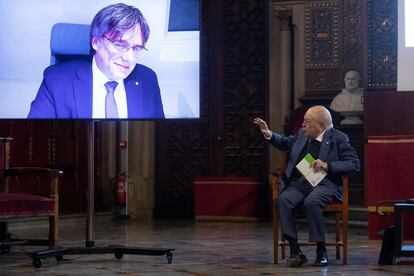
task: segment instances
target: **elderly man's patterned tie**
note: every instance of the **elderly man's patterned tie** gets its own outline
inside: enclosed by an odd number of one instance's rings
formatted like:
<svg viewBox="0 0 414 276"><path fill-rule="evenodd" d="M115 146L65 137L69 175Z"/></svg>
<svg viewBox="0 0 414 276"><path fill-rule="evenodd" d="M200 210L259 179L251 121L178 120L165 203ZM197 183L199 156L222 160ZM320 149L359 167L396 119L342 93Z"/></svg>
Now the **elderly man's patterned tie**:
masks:
<svg viewBox="0 0 414 276"><path fill-rule="evenodd" d="M114 92L118 84L116 81L110 81L105 84L105 85L107 92L105 102L105 118L119 118L118 111L116 103L114 96Z"/></svg>

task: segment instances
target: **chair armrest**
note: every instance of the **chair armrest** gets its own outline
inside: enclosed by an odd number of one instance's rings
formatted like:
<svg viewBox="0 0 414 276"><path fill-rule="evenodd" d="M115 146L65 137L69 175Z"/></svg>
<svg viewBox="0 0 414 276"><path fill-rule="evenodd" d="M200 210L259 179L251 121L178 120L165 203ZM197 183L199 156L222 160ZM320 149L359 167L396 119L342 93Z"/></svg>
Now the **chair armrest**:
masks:
<svg viewBox="0 0 414 276"><path fill-rule="evenodd" d="M275 170L277 171L271 173L272 177L272 181L271 185L272 191L272 200L275 200L277 196L279 191L279 185L281 176L282 178L283 170L280 168L279 168Z"/></svg>
<svg viewBox="0 0 414 276"><path fill-rule="evenodd" d="M348 210L349 206L349 179L348 175L343 175L342 178L342 205L344 209Z"/></svg>
<svg viewBox="0 0 414 276"><path fill-rule="evenodd" d="M58 170L54 169L37 167L13 167L5 169L5 176L32 176L57 177L63 175L63 171Z"/></svg>
<svg viewBox="0 0 414 276"><path fill-rule="evenodd" d="M58 170L54 169L37 167L13 167L5 169L4 173L7 178L11 177L16 178L18 184L24 182L17 179L21 178L19 177L48 178L52 181L47 184L51 185L50 187L52 194L57 194L58 190L58 178L63 175L63 171ZM6 181L6 193L9 189L9 181ZM42 181L36 181L40 184L42 184Z"/></svg>

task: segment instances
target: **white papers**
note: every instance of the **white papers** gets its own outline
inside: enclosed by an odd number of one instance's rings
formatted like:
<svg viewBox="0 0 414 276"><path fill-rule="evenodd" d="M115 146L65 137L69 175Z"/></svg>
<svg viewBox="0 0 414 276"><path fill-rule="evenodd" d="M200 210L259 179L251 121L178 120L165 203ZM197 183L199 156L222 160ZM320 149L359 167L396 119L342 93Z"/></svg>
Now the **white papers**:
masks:
<svg viewBox="0 0 414 276"><path fill-rule="evenodd" d="M318 171L315 171L312 166L313 161L315 160L312 156L311 154L307 154L297 165L296 167L310 184L313 186L315 186L319 184L327 174L326 172L322 170Z"/></svg>

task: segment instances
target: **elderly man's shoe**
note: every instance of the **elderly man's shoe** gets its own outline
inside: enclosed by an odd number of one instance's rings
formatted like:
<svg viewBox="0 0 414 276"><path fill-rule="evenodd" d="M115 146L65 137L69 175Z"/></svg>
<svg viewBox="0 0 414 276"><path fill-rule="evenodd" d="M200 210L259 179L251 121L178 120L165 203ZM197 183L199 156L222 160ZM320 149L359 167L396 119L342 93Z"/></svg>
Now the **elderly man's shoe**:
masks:
<svg viewBox="0 0 414 276"><path fill-rule="evenodd" d="M288 266L291 267L299 267L306 263L307 262L307 258L306 257L302 252L297 252L299 253L290 256L287 260Z"/></svg>
<svg viewBox="0 0 414 276"><path fill-rule="evenodd" d="M317 258L315 262L315 266L320 267L325 267L329 265L329 261L327 256L327 252L325 251L323 252L317 253Z"/></svg>

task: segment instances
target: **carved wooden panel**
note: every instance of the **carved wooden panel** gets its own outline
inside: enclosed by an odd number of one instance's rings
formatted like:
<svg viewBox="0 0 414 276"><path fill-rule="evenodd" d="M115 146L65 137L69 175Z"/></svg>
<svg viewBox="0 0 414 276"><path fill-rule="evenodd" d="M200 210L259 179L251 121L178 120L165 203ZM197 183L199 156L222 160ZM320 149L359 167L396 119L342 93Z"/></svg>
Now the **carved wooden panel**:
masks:
<svg viewBox="0 0 414 276"><path fill-rule="evenodd" d="M383 89L395 88L397 81L397 1L393 0L384 0L382 1L368 0L368 14L369 22L368 31L369 35L368 52L368 85L370 88Z"/></svg>
<svg viewBox="0 0 414 276"><path fill-rule="evenodd" d="M4 192L5 190L5 175L4 171L7 167L8 169L8 163L9 149L8 151L10 139L6 137L0 137L0 192Z"/></svg>
<svg viewBox="0 0 414 276"><path fill-rule="evenodd" d="M306 93L303 100L305 105L321 104L325 104L324 99L329 98L340 88L340 33L340 6L338 1L311 1L307 0L305 4L305 20L306 24L305 35L305 47L306 51L305 70Z"/></svg>
<svg viewBox="0 0 414 276"><path fill-rule="evenodd" d="M300 100L306 105L311 105L318 104L329 105L333 97L340 92L344 85L344 74L350 70L355 70L359 72L362 77L363 86L366 82L367 61L367 40L366 36L367 26L367 20L365 15L367 10L367 0L345 0L315 1L305 0L306 18L306 63L305 74L306 86L305 96Z"/></svg>
<svg viewBox="0 0 414 276"><path fill-rule="evenodd" d="M161 136L167 135L167 137L163 137L158 140L158 144L162 143L165 150L161 150L159 156L156 169L156 178L157 182L156 189L156 213L159 215L166 214L181 213L185 214L191 212L193 208L193 200L192 179L198 175L206 175L208 172L208 144L207 125L201 121L181 121L179 122L171 122L163 123L164 130L160 125L157 133Z"/></svg>
<svg viewBox="0 0 414 276"><path fill-rule="evenodd" d="M340 91L343 77L339 68L332 68L330 69L310 69L306 70L306 73L307 95L323 96L327 96L325 91Z"/></svg>
<svg viewBox="0 0 414 276"><path fill-rule="evenodd" d="M306 38L306 66L308 67L337 66L339 62L339 6L337 1L325 1L321 2L307 1L306 6L306 30L305 34Z"/></svg>
<svg viewBox="0 0 414 276"><path fill-rule="evenodd" d="M350 70L358 71L362 77L362 82L366 83L364 76L366 61L365 47L366 43L365 28L367 22L366 19L366 2L359 0L344 0L342 7L342 43L341 47L342 51L342 72L341 81L345 73Z"/></svg>
<svg viewBox="0 0 414 276"><path fill-rule="evenodd" d="M193 216L193 177L198 176L221 176L225 175L244 176L263 176L268 173L266 169L266 146L257 130L251 123L254 116L266 117L266 50L265 1L240 0L240 1L216 0L214 1L201 1L202 8L201 57L201 118L194 120L180 120L159 122L157 130L157 146L158 150L156 170L157 174L156 193L156 214L160 216L168 215Z"/></svg>
<svg viewBox="0 0 414 276"><path fill-rule="evenodd" d="M53 121L45 120L2 120L0 123L0 137L12 137L13 141L10 144L10 149L9 162L10 166L34 166L55 168L62 170L64 174L60 181L60 212L67 213L81 212L85 210L85 206L87 179L87 148L86 127L89 122L83 121L61 121L57 120Z"/></svg>
<svg viewBox="0 0 414 276"><path fill-rule="evenodd" d="M155 208L154 212L156 216L177 215L179 216L191 214L193 209L193 196L192 179L198 175L208 175L209 161L209 142L210 138L209 129L209 110L208 93L209 85L208 72L210 63L207 57L217 52L211 47L207 47L208 41L213 39L210 31L213 27L208 25L208 12L209 7L207 1L201 1L201 8L202 11L200 41L201 45L200 58L201 62L200 109L200 119L188 120L173 120L157 122L157 154L156 167Z"/></svg>
<svg viewBox="0 0 414 276"><path fill-rule="evenodd" d="M258 116L263 117L266 109L266 76L265 72L267 64L266 57L266 52L265 11L265 1L232 1L226 0L224 4L225 17L224 24L224 92L223 110L224 130L223 144L224 166L224 175L241 176L263 176L266 172L264 148L258 139L258 133L256 127L252 125L253 118Z"/></svg>

